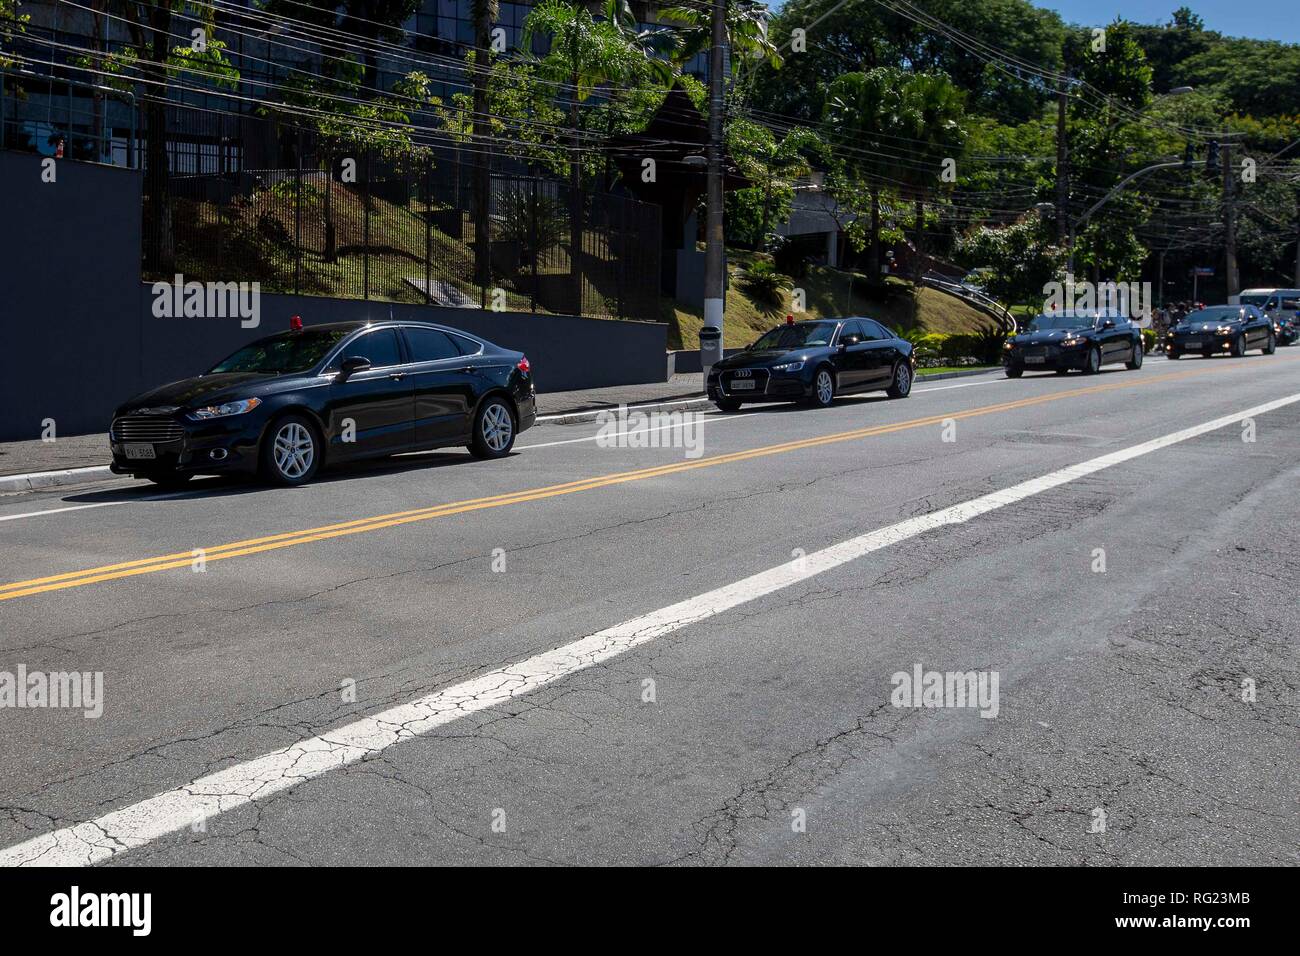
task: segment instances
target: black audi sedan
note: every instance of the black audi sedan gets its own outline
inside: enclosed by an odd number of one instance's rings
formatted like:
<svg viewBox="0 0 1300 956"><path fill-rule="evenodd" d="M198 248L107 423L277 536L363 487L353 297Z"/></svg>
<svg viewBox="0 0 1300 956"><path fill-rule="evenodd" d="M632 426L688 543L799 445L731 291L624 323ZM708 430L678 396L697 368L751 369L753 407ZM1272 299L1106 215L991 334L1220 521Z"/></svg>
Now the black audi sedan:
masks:
<svg viewBox="0 0 1300 956"><path fill-rule="evenodd" d="M510 452L517 434L535 423L535 389L527 357L454 329L421 322L346 322L305 327L295 320L295 328L247 344L202 375L165 385L131 399L115 411L110 431L112 470L169 486L181 484L197 474L252 474L279 485L300 485L310 480L323 465L445 446L466 445L476 457L499 458Z"/></svg>
<svg viewBox="0 0 1300 956"><path fill-rule="evenodd" d="M1064 312L1038 315L1024 330L1006 340L1003 347L1003 363L1007 377L1018 378L1026 371L1049 370L1061 375L1075 368L1087 374L1097 374L1103 365L1122 362L1131 370L1142 367L1144 353L1140 328L1123 316Z"/></svg>
<svg viewBox="0 0 1300 956"><path fill-rule="evenodd" d="M883 390L892 398L905 398L909 394L915 374L915 359L911 344L871 318L847 318L808 320L787 324L768 331L750 346L712 366L707 382L707 395L723 411L735 411L745 403L805 401L820 407L829 406L837 395Z"/></svg>
<svg viewBox="0 0 1300 956"><path fill-rule="evenodd" d="M1168 358L1175 360L1188 353L1203 355L1207 357L1216 352L1226 352L1233 356L1241 356L1249 349L1259 348L1264 354L1272 354L1276 349L1277 338L1272 321L1252 305L1222 305L1208 307L1188 314L1175 326L1167 332L1164 347Z"/></svg>

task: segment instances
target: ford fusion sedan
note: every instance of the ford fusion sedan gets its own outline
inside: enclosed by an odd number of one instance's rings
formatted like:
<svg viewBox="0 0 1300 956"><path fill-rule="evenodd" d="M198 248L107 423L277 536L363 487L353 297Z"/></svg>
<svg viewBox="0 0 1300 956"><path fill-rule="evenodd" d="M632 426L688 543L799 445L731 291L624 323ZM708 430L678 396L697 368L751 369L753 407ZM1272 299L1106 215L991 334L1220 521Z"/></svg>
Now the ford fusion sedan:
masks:
<svg viewBox="0 0 1300 956"><path fill-rule="evenodd" d="M1251 305L1224 305L1209 307L1189 314L1167 332L1164 348L1169 359L1177 359L1186 354L1210 355L1219 352L1226 352L1233 356L1241 356L1248 350L1257 348L1266 354L1272 354L1276 348L1277 339L1272 320Z"/></svg>
<svg viewBox="0 0 1300 956"><path fill-rule="evenodd" d="M916 368L912 345L872 318L850 318L809 320L791 323L770 330L750 346L712 366L707 381L707 395L723 411L735 411L745 403L805 401L822 408L830 405L838 395L883 390L892 398L905 398L910 392Z"/></svg>
<svg viewBox="0 0 1300 956"><path fill-rule="evenodd" d="M300 485L310 480L324 465L460 444L480 458L500 458L510 452L517 434L535 423L535 389L527 357L460 331L422 322L347 322L304 327L295 319L295 329L263 338L240 349L202 375L165 385L131 399L116 410L111 427L112 471L175 486L198 474L245 474L283 485Z"/></svg>
<svg viewBox="0 0 1300 956"><path fill-rule="evenodd" d="M1021 332L1006 339L1003 348L1003 363L1007 377L1018 378L1026 371L1048 370L1061 375L1075 368L1087 374L1096 374L1105 364L1124 363L1130 370L1142 367L1144 353L1140 328L1123 316L1064 312L1039 315Z"/></svg>

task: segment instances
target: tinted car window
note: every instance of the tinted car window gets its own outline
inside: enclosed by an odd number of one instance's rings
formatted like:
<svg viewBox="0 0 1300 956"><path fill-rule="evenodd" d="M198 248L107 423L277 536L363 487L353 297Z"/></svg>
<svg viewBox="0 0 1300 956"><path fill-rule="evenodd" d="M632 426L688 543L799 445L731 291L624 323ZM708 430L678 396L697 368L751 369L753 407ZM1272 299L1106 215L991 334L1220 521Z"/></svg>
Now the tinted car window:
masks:
<svg viewBox="0 0 1300 956"><path fill-rule="evenodd" d="M873 320L862 320L862 324L869 337L875 339L889 339L894 337L892 333L884 327Z"/></svg>
<svg viewBox="0 0 1300 956"><path fill-rule="evenodd" d="M290 373L306 371L318 364L347 333L346 329L289 331L264 338L242 348L212 368L209 373L238 372Z"/></svg>
<svg viewBox="0 0 1300 956"><path fill-rule="evenodd" d="M392 329L381 329L367 333L344 348L342 358L358 356L370 359L371 368L380 368L399 364L401 360L396 332Z"/></svg>
<svg viewBox="0 0 1300 956"><path fill-rule="evenodd" d="M411 362L422 362L457 357L462 353L450 336L438 330L411 327L404 329L411 352Z"/></svg>
<svg viewBox="0 0 1300 956"><path fill-rule="evenodd" d="M858 322L854 321L845 321L841 328L839 341L842 343L848 340L849 336L857 336L859 340L863 340L867 338L862 328Z"/></svg>
<svg viewBox="0 0 1300 956"><path fill-rule="evenodd" d="M773 349L795 349L808 346L828 346L836 326L831 322L801 322L772 329L757 340L752 347L756 350Z"/></svg>
<svg viewBox="0 0 1300 956"><path fill-rule="evenodd" d="M457 347L462 355L475 355L482 351L482 347L481 343L460 335L449 333L448 336Z"/></svg>

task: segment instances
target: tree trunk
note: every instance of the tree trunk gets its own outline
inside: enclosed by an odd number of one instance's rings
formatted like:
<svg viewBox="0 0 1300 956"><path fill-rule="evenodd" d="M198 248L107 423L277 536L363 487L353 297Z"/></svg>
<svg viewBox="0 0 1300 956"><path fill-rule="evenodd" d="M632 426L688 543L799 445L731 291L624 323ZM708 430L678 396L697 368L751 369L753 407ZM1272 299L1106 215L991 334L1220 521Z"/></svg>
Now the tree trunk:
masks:
<svg viewBox="0 0 1300 956"><path fill-rule="evenodd" d="M573 314L582 315L582 292L583 288L581 263L582 255L582 210L580 138L580 119L578 93L579 74L576 67L571 74L572 92L569 119L572 151L569 159L570 179L570 257L573 286Z"/></svg>
<svg viewBox="0 0 1300 956"><path fill-rule="evenodd" d="M873 284L880 282L881 272L880 215L880 202L878 189L872 188L870 192L870 213L868 261L868 271L869 279Z"/></svg>
<svg viewBox="0 0 1300 956"><path fill-rule="evenodd" d="M913 242L915 251L913 273L913 285L919 285L924 271L922 259L923 251L924 211L924 199L916 198L915 203L915 225Z"/></svg>
<svg viewBox="0 0 1300 956"><path fill-rule="evenodd" d="M476 53L473 77L473 114L471 128L471 139L479 147L475 161L473 183L474 252L474 280L481 290L481 305L486 305L487 287L490 281L490 238L489 225L491 179L488 137L491 122L485 119L488 110L487 97L487 57L480 63ZM491 12L487 3L475 4L476 21L475 26L476 44L479 51L487 51L491 41Z"/></svg>
<svg viewBox="0 0 1300 956"><path fill-rule="evenodd" d="M150 18L152 36L147 56L150 62L141 66L142 74L149 83L151 98L146 101L145 120L147 142L145 187L148 194L148 217L149 227L145 248L146 268L159 275L171 275L175 266L175 250L169 190L169 166L166 146L167 126L166 102L167 78L165 65L169 52L170 29L172 14L169 9L159 7L154 9Z"/></svg>
<svg viewBox="0 0 1300 956"><path fill-rule="evenodd" d="M757 239L756 248L763 249L768 231L770 219L770 207L772 187L772 177L769 175L766 182L763 201L760 227L759 234Z"/></svg>

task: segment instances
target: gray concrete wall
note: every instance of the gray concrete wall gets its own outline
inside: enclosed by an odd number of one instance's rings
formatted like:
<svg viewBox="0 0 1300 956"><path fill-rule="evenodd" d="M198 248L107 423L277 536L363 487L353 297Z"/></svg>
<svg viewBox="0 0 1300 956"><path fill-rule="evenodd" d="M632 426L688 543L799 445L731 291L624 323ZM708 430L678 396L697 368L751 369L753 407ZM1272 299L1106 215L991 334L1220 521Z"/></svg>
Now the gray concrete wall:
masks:
<svg viewBox="0 0 1300 956"><path fill-rule="evenodd" d="M665 381L666 324L460 309L262 293L259 327L244 329L237 318L155 318L153 287L140 281L141 219L141 178L138 172L94 164L59 162L56 183L41 183L40 156L0 151L0 206L5 222L0 234L0 320L4 323L6 370L0 377L0 441L41 438L43 420L54 419L58 435L74 435L107 429L113 407L146 388L199 373L246 342L289 327L289 316L300 314L306 324L365 318L423 319L455 327L528 355L541 392Z"/></svg>

